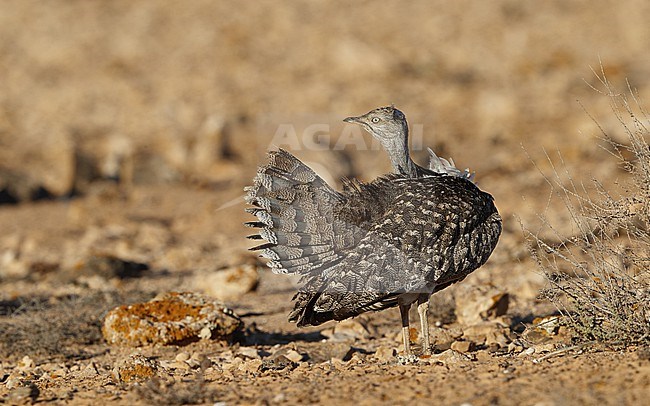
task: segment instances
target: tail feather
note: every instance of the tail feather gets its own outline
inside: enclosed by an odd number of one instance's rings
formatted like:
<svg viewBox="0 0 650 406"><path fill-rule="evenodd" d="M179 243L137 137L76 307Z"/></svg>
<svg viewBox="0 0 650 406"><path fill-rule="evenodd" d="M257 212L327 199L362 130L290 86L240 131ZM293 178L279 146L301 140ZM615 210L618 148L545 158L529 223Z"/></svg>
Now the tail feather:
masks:
<svg viewBox="0 0 650 406"><path fill-rule="evenodd" d="M331 320L341 321L361 314L368 311L379 311L387 308L394 307L397 303L398 294L388 294L344 292L339 294L320 291L313 291L301 290L293 298L295 302L293 311L289 314L289 321L296 322L298 327L309 326L316 326ZM350 306L353 302L354 306Z"/></svg>
<svg viewBox="0 0 650 406"><path fill-rule="evenodd" d="M430 156L429 169L433 171L438 173L447 174L467 179L475 183L475 174L473 173L467 168L462 171L457 168L452 158L448 160L437 156L431 148L428 148L429 156Z"/></svg>
<svg viewBox="0 0 650 406"><path fill-rule="evenodd" d="M246 210L258 218L245 224L250 227L259 228L259 232L248 238L265 241L251 250L260 250L262 256L270 260L266 263L274 273L295 274L301 275L305 284L295 297L295 307L289 318L300 326L317 325L330 320L342 320L369 310L377 310L394 305L396 287L391 285L390 281L398 282L398 278L391 274L387 281L381 275L391 269L383 265L387 258L397 259L401 254L396 250L383 250L377 253L375 248L385 246L385 241L367 241L364 250L359 251L359 242L364 238L369 239L381 237L369 236L360 221L370 218L372 210L383 212L377 204L372 206L349 204L350 200L377 202L378 191L371 185L365 185L353 180L346 182L344 194L337 193L308 167L288 152L281 150L269 153L269 163L259 169L252 186L246 188L246 201L252 206Z"/></svg>
<svg viewBox="0 0 650 406"><path fill-rule="evenodd" d="M305 275L314 272L340 257L341 239L338 235L347 233L345 222L337 221L335 214L336 206L342 201L342 197L311 169L287 151L280 150L269 153L269 163L259 169L252 186L245 188L247 203L253 206L246 211L256 216L258 220L245 223L249 227L260 228L259 233L248 237L255 240L263 240L267 242L250 249L261 251L261 255L270 260L267 265L276 273L296 273Z"/></svg>

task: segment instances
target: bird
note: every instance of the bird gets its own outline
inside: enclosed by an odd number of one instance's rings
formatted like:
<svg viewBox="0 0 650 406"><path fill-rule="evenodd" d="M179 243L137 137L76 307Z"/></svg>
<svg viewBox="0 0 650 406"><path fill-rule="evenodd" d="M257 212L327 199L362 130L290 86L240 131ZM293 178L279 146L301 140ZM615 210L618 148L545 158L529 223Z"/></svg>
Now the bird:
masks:
<svg viewBox="0 0 650 406"><path fill-rule="evenodd" d="M392 106L376 108L361 116L349 117L342 121L359 125L380 142L391 161L392 171L368 183L355 179L342 179L343 191L337 191L294 155L284 149L268 152L268 163L259 167L251 185L245 188L246 211L257 218L244 224L258 230L249 239L264 241L250 249L261 253L274 273L299 275L302 285L293 298L294 306L288 318L299 327L319 325L331 320L341 321L367 312L399 307L401 318L404 356L412 356L409 329L409 310L416 301L420 322L423 354L431 354L427 313L431 295L461 280L485 263L495 248L502 230L502 221L491 195L479 189L470 170L458 170L452 160L440 159L431 149L428 169L418 165L411 159L408 143L408 124L404 113Z"/></svg>

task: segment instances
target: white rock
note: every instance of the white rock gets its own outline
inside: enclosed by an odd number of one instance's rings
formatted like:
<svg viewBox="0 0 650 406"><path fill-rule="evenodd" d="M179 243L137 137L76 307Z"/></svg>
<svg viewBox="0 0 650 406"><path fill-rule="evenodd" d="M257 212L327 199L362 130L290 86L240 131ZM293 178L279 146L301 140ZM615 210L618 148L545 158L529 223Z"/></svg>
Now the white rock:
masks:
<svg viewBox="0 0 650 406"><path fill-rule="evenodd" d="M303 355L294 350L288 350L284 355L286 358L293 362L297 363L303 360Z"/></svg>
<svg viewBox="0 0 650 406"><path fill-rule="evenodd" d="M187 371L191 369L190 365L188 363L179 361L174 361L169 364L169 368L171 369L182 370Z"/></svg>
<svg viewBox="0 0 650 406"><path fill-rule="evenodd" d="M240 347L238 351L239 354L247 358L256 359L261 359L261 357L257 349L253 347Z"/></svg>
<svg viewBox="0 0 650 406"><path fill-rule="evenodd" d="M20 370L27 370L32 368L35 366L34 362L30 357L26 355L18 362L17 367Z"/></svg>
<svg viewBox="0 0 650 406"><path fill-rule="evenodd" d="M220 300L234 300L247 293L256 289L259 281L258 267L254 265L244 264L229 268L212 272L208 274L203 273L195 276L194 283L195 288L202 291L211 296Z"/></svg>
<svg viewBox="0 0 650 406"><path fill-rule="evenodd" d="M175 360L181 362L185 362L190 359L190 355L186 352L180 352L176 355Z"/></svg>
<svg viewBox="0 0 650 406"><path fill-rule="evenodd" d="M212 334L211 329L207 326L201 329L199 333L199 338L204 339L210 339Z"/></svg>

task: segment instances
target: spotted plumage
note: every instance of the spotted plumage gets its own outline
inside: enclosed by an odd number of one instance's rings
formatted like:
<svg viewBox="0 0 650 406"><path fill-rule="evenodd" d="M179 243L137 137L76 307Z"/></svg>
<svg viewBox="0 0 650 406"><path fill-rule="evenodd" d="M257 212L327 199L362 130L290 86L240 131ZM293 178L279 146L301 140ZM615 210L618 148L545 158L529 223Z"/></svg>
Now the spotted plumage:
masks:
<svg viewBox="0 0 650 406"><path fill-rule="evenodd" d="M246 209L258 219L246 224L261 230L249 238L266 240L254 249L260 250L275 273L301 274L303 286L294 297L295 306L288 318L299 326L317 325L330 320L343 320L367 311L401 306L403 328L408 328L408 308L417 300L423 329L425 353L429 348L426 312L430 295L464 278L486 261L497 243L501 230L501 220L490 195L480 190L473 182L473 174L455 168L450 162L431 154L430 169L418 166L410 158L408 152L408 128L403 112L388 106L345 121L359 123L382 143L393 163L394 173L383 176L369 183L346 179L342 192L335 191L308 167L286 150L269 152L269 163L259 169L253 185L247 188L246 201L254 207ZM405 353L410 353L409 340L404 336Z"/></svg>

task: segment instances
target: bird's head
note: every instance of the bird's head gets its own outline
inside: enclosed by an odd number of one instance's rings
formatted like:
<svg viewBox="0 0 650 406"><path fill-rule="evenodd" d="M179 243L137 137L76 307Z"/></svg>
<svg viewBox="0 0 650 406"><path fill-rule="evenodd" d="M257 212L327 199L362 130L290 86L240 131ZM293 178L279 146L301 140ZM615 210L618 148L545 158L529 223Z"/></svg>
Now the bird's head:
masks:
<svg viewBox="0 0 650 406"><path fill-rule="evenodd" d="M399 110L391 106L375 109L363 115L355 117L349 117L343 120L345 122L358 124L368 131L371 135L379 140L384 146L394 143L396 138L403 142L408 134L408 125L404 114Z"/></svg>

